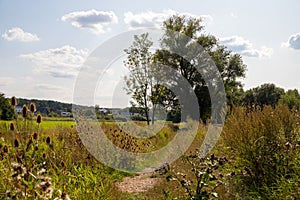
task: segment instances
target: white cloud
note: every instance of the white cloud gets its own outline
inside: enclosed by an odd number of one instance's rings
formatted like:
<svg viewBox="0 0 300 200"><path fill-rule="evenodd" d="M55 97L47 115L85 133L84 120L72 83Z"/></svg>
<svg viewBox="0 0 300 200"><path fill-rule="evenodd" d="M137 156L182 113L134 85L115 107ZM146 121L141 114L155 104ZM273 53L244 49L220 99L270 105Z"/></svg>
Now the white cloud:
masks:
<svg viewBox="0 0 300 200"><path fill-rule="evenodd" d="M170 10L165 10L162 12L153 12L151 11L134 14L132 12L128 12L124 14L124 21L130 29L143 28L161 28L163 21L164 21L169 17L176 14L180 15L184 15L188 17L201 18L204 20L204 23L208 23L212 21L214 19L209 15L199 15L201 16L194 15L190 13L179 13L173 10L169 9Z"/></svg>
<svg viewBox="0 0 300 200"><path fill-rule="evenodd" d="M68 78L73 77L77 75L80 67L85 60L88 54L88 50L84 49L79 49L79 50L74 47L67 45L60 48L50 49L41 51L31 54L24 54L20 57L30 60L36 64L35 71L40 72L45 72L49 74L53 77L62 78Z"/></svg>
<svg viewBox="0 0 300 200"><path fill-rule="evenodd" d="M84 11L72 12L65 15L61 17L62 22L63 21L70 21L72 25L78 28L85 29L87 29L91 31L96 34L99 34L104 33L110 30L107 26L111 24L119 22L117 17L113 11L99 11L92 9L93 10Z"/></svg>
<svg viewBox="0 0 300 200"><path fill-rule="evenodd" d="M257 57L261 58L265 57L269 58L273 54L273 50L264 46L263 46L259 49L255 49L250 41L243 38L244 37L236 36L230 36L232 37L228 37L220 38L220 43L225 46L232 51L240 54L241 55L249 57Z"/></svg>
<svg viewBox="0 0 300 200"><path fill-rule="evenodd" d="M23 42L27 42L38 41L40 40L38 36L34 34L27 32L23 31L22 29L18 27L15 27L8 30L4 33L2 34L2 38L3 38L8 41L14 41L14 40Z"/></svg>
<svg viewBox="0 0 300 200"><path fill-rule="evenodd" d="M288 48L299 50L300 48L300 33L296 33L296 34L290 36L287 42L282 44L283 47L290 47Z"/></svg>

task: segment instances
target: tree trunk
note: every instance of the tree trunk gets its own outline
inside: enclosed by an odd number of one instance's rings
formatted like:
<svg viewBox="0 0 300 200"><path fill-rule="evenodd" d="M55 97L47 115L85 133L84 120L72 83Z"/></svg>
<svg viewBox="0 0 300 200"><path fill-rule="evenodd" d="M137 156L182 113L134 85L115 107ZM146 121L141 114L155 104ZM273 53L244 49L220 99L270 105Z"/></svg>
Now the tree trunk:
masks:
<svg viewBox="0 0 300 200"><path fill-rule="evenodd" d="M157 105L155 104L153 104L152 115L152 125L154 125L154 121L156 108Z"/></svg>

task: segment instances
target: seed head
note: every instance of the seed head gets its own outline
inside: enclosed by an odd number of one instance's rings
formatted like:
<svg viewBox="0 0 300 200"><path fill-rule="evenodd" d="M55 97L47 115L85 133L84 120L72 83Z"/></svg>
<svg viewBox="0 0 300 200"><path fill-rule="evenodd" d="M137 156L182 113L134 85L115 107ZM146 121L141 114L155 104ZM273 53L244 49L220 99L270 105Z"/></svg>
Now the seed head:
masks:
<svg viewBox="0 0 300 200"><path fill-rule="evenodd" d="M15 126L15 124L14 123L10 123L10 130L13 131L16 129Z"/></svg>
<svg viewBox="0 0 300 200"><path fill-rule="evenodd" d="M22 113L23 118L27 118L28 116L28 108L25 104L24 106L23 104Z"/></svg>
<svg viewBox="0 0 300 200"><path fill-rule="evenodd" d="M16 106L17 104L17 100L15 96L14 95L11 99L11 104L12 106Z"/></svg>
<svg viewBox="0 0 300 200"><path fill-rule="evenodd" d="M19 146L19 141L20 140L16 139L14 141L14 145L17 149Z"/></svg>
<svg viewBox="0 0 300 200"><path fill-rule="evenodd" d="M49 144L51 143L51 138L48 136L46 139L46 143Z"/></svg>
<svg viewBox="0 0 300 200"><path fill-rule="evenodd" d="M31 102L33 103L30 103L30 111L33 113L37 112L36 111L36 107L35 103Z"/></svg>
<svg viewBox="0 0 300 200"><path fill-rule="evenodd" d="M37 119L38 120L36 120L39 125L42 121L42 116L39 114L38 113Z"/></svg>
<svg viewBox="0 0 300 200"><path fill-rule="evenodd" d="M35 131L32 136L34 140L37 140L38 135Z"/></svg>

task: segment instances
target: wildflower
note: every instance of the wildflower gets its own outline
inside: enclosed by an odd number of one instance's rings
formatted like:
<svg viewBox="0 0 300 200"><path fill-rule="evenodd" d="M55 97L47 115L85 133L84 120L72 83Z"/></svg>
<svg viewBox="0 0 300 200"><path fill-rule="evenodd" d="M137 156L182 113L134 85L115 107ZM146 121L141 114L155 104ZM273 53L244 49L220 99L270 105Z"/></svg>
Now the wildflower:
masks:
<svg viewBox="0 0 300 200"><path fill-rule="evenodd" d="M35 188L40 188L43 192L42 194L45 199L51 199L53 194L54 189L51 182L51 178L47 177L40 177L38 178L42 181L40 183L36 184Z"/></svg>
<svg viewBox="0 0 300 200"><path fill-rule="evenodd" d="M11 104L12 106L16 106L17 104L17 100L15 96L13 96L11 100Z"/></svg>
<svg viewBox="0 0 300 200"><path fill-rule="evenodd" d="M28 116L28 108L25 104L22 109L22 114L23 118L27 118Z"/></svg>
<svg viewBox="0 0 300 200"><path fill-rule="evenodd" d="M31 102L33 103L30 103L30 111L33 113L37 112L36 111L36 107L35 103Z"/></svg>
<svg viewBox="0 0 300 200"><path fill-rule="evenodd" d="M18 175L23 176L26 174L27 174L27 170L25 166L22 164L15 162L14 161L11 165L11 167L12 167L14 171L18 172Z"/></svg>
<svg viewBox="0 0 300 200"><path fill-rule="evenodd" d="M39 114L38 113L37 119L38 120L36 120L39 125L42 121L42 116Z"/></svg>
<svg viewBox="0 0 300 200"><path fill-rule="evenodd" d="M46 171L46 169L42 168L41 170L37 172L38 177L39 176L43 175Z"/></svg>
<svg viewBox="0 0 300 200"><path fill-rule="evenodd" d="M13 131L16 129L15 126L15 124L14 123L10 123L10 130Z"/></svg>

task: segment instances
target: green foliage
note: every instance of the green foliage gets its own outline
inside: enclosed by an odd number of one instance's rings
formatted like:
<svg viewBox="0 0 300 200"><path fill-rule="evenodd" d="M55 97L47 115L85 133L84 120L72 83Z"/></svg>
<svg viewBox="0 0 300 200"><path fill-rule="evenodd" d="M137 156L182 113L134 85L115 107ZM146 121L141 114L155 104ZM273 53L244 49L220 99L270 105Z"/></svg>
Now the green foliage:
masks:
<svg viewBox="0 0 300 200"><path fill-rule="evenodd" d="M203 52L199 50L197 44L201 45L214 62L220 73L226 89L228 104L231 106L239 100L239 97L236 97L241 89L241 82L237 79L245 77L246 66L243 64L241 56L233 53L219 44L217 39L213 36L204 34L203 31L202 19L175 15L165 21L163 25L165 33L161 43L162 49L156 50L155 57L156 62L169 66L176 70L187 80L198 97L198 101L200 108L201 119L204 121L210 117L211 103L207 85L209 84L204 81L204 74L200 74L195 68L195 63L199 65L203 64ZM173 52L184 52L191 57L191 61L189 61ZM209 74L209 70L203 70L203 73L213 79L214 75ZM176 101L178 100L171 95L169 101ZM185 39L185 35L193 39L192 41ZM175 31L183 35L172 32ZM175 109L174 105L171 109Z"/></svg>
<svg viewBox="0 0 300 200"><path fill-rule="evenodd" d="M125 51L129 57L125 63L130 72L129 76L125 77L126 84L126 88L127 93L131 95L133 100L132 104L134 107L136 102L137 106L142 108L146 118L148 125L150 121L149 111L152 93L149 97L149 91L151 92L153 89L153 81L151 68L150 66L152 61L152 55L150 51L150 47L154 44L148 39L148 33L138 36L134 36L134 41L132 45L127 49Z"/></svg>
<svg viewBox="0 0 300 200"><path fill-rule="evenodd" d="M252 112L248 112L245 108L235 108L232 115L228 118L224 129L223 138L226 145L231 149L231 153L235 158L235 164L242 171L236 175L237 187L241 191L241 195L247 197L252 194L255 198L272 199L270 196L275 196L280 199L284 198L288 195L297 195L297 189L299 186L298 178L300 173L300 169L298 165L300 157L299 158L300 148L299 121L300 119L298 114L289 110L288 106L280 105L275 108L266 105L263 110L256 110ZM283 194L281 192L286 188L290 189Z"/></svg>
<svg viewBox="0 0 300 200"><path fill-rule="evenodd" d="M270 105L270 106L274 107L277 105L280 98L284 93L284 90L281 88L275 86L275 84L264 84L260 86L249 90L245 92L242 102L243 102L243 105L250 106L257 105L261 108L262 108L266 105Z"/></svg>
<svg viewBox="0 0 300 200"><path fill-rule="evenodd" d="M299 110L300 106L300 95L297 89L293 89L295 90L289 90L283 94L282 94L280 98L279 103L285 104L291 109L295 109Z"/></svg>
<svg viewBox="0 0 300 200"><path fill-rule="evenodd" d="M14 111L12 106L11 106L9 102L10 102L9 99L5 98L4 94L0 93L0 119L3 120L9 120L13 119L14 115Z"/></svg>

